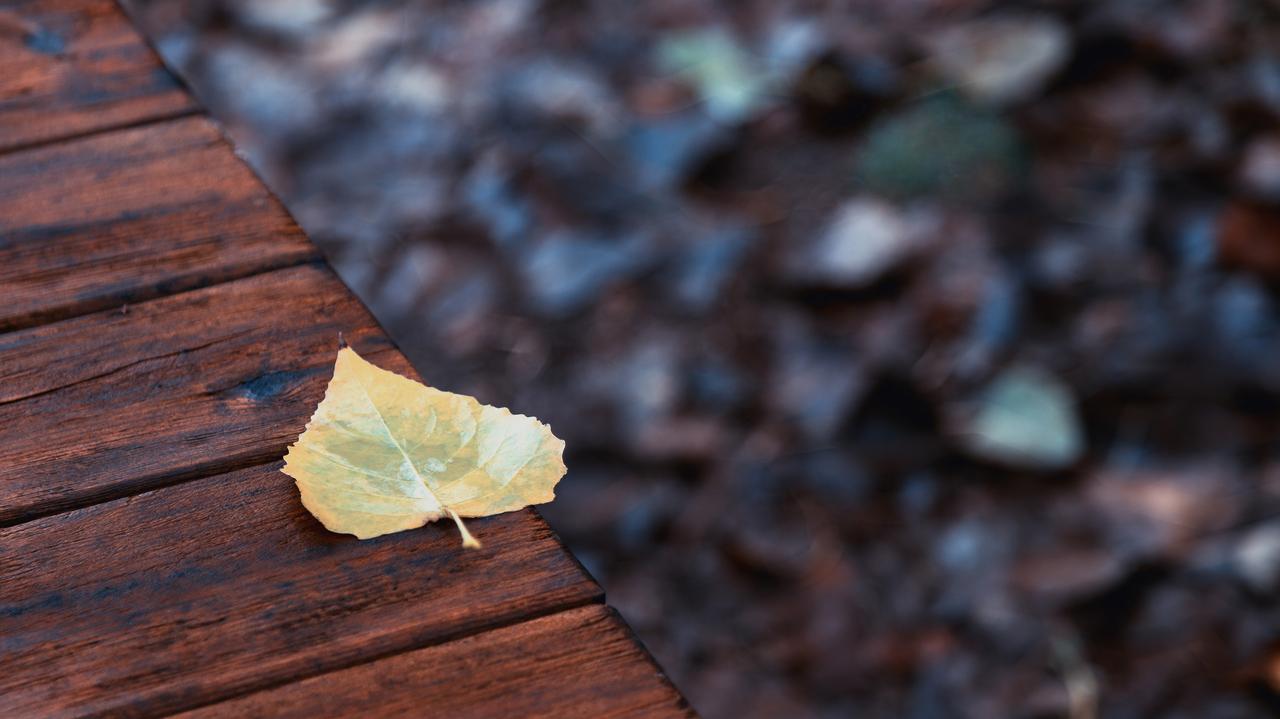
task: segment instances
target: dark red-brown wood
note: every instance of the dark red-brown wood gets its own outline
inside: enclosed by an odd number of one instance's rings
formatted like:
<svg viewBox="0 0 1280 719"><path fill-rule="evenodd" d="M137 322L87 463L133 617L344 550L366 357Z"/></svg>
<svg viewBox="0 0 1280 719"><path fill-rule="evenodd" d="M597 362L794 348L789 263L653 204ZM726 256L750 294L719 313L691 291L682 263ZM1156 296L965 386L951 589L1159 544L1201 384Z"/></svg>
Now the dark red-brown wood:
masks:
<svg viewBox="0 0 1280 719"><path fill-rule="evenodd" d="M598 605L573 610L290 684L181 715L182 719L212 719L271 716L280 719L362 719L369 717L431 716L506 719L514 716L556 719L596 719L631 717L676 718L693 714L648 657L637 651L628 629L611 610Z"/></svg>
<svg viewBox="0 0 1280 719"><path fill-rule="evenodd" d="M318 253L272 196L235 155L210 122L197 116L0 156L0 330L18 328L189 289L318 258Z"/></svg>
<svg viewBox="0 0 1280 719"><path fill-rule="evenodd" d="M111 310L0 336L0 526L149 488L181 478L278 459L303 430L330 377L340 331L357 350L402 373L413 373L399 353L375 354L393 347L363 307L326 267L303 265L132 306L125 312Z"/></svg>
<svg viewBox="0 0 1280 719"><path fill-rule="evenodd" d="M0 3L0 152L23 146L193 111L196 106L174 77L164 69L112 0L28 0Z"/></svg>
<svg viewBox="0 0 1280 719"><path fill-rule="evenodd" d="M273 462L0 530L0 717L71 716L103 712L124 716L148 716L197 706L240 693L600 599L598 589L566 553L539 517L529 510L469 522L485 549L465 550L449 522L366 541L328 532L303 509L292 481Z"/></svg>

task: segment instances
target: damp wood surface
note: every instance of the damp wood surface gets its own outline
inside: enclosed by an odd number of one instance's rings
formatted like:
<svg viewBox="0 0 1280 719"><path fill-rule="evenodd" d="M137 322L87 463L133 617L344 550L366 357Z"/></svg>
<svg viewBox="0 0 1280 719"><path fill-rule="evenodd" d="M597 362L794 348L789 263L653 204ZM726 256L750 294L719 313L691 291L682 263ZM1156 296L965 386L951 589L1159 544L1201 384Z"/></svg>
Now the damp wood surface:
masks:
<svg viewBox="0 0 1280 719"><path fill-rule="evenodd" d="M319 258L319 254L275 199L238 158L210 121L198 116L100 134L0 156L0 285L5 291L0 310L0 329L13 329L120 306Z"/></svg>
<svg viewBox="0 0 1280 719"><path fill-rule="evenodd" d="M425 705L448 708L453 716L687 716L691 711L617 615L604 606L602 592L533 509L473 521L485 548L465 551L450 525L440 523L367 541L328 532L302 507L292 480L278 471L285 448L301 433L330 376L340 337L377 365L420 380L391 340L145 43L114 3L93 0L24 0L0 6L0 262L0 525L0 717L157 716L189 711L209 716L255 715L286 703L310 716L396 716Z"/></svg>
<svg viewBox="0 0 1280 719"><path fill-rule="evenodd" d="M145 42L111 0L7 0L0 3L0 87L0 151L50 142L99 130L194 112L195 104L176 78L159 65Z"/></svg>
<svg viewBox="0 0 1280 719"><path fill-rule="evenodd" d="M224 719L269 715L285 719L308 719L322 715L331 719L358 719L369 716L413 716L429 704L433 715L505 718L515 715L591 719L606 717L686 717L692 714L678 693L661 678L649 658L635 652L630 632L614 612L598 604L570 610L441 645L405 653L181 714L182 719ZM531 714L512 710L516 707L536 708Z"/></svg>
<svg viewBox="0 0 1280 719"><path fill-rule="evenodd" d="M148 489L188 475L278 459L304 428L327 383L341 333L374 360L407 374L411 369L393 349L372 318L327 267L310 265L270 272L134 305L0 335L0 448L0 525Z"/></svg>
<svg viewBox="0 0 1280 719"><path fill-rule="evenodd" d="M365 541L327 532L299 503L293 482L272 463L66 512L0 530L0 692L0 716L78 715L98 713L152 715L179 710L406 649L442 641L597 600L600 591L563 549L537 514L528 510L472 521L471 528L485 539L484 550L463 550L451 525L437 522L418 530Z"/></svg>

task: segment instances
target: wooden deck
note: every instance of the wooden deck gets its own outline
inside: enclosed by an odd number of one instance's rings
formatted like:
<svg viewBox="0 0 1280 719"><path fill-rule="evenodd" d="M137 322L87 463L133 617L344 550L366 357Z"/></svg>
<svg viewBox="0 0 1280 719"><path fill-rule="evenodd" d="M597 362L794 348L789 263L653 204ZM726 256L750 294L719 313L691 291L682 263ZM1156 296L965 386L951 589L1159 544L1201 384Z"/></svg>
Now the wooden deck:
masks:
<svg viewBox="0 0 1280 719"><path fill-rule="evenodd" d="M463 551L452 527L441 524L365 542L326 532L301 506L291 480L277 471L286 446L299 434L330 376L339 330L358 351L379 365L415 376L400 352L147 47L111 0L0 0L0 404L0 717L87 716L404 716L425 710L444 716L689 716L690 710L537 513L527 510L473 522L486 548Z"/></svg>

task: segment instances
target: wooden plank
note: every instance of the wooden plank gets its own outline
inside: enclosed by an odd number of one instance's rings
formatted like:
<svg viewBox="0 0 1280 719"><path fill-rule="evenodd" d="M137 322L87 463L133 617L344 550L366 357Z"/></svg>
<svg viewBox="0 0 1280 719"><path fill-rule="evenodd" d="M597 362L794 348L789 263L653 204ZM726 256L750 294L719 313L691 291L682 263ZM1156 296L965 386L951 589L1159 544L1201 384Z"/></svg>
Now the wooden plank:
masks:
<svg viewBox="0 0 1280 719"><path fill-rule="evenodd" d="M19 147L196 110L195 105L176 79L166 71L112 0L41 0L0 3L0 90L0 153Z"/></svg>
<svg viewBox="0 0 1280 719"><path fill-rule="evenodd" d="M649 658L636 647L629 630L607 606L589 606L286 685L179 715L184 719L212 719L266 716L282 719L395 717L419 715L426 706L434 716L505 719L513 716L563 719L613 717L690 717L694 714Z"/></svg>
<svg viewBox="0 0 1280 719"><path fill-rule="evenodd" d="M0 531L0 716L149 716L191 708L283 682L599 600L600 592L535 513L529 509L470 522L485 544L482 550L463 550L455 529L447 522L366 541L328 532L302 508L294 484L275 463L191 482L34 521Z"/></svg>
<svg viewBox="0 0 1280 719"><path fill-rule="evenodd" d="M329 378L341 331L356 349L396 371L413 375L406 361L392 346L373 319L326 266L304 265L131 306L126 313L111 310L0 336L0 526L102 500L142 491L183 477L204 475L277 459L303 429Z"/></svg>
<svg viewBox="0 0 1280 719"><path fill-rule="evenodd" d="M198 116L0 156L0 324L0 330L19 328L227 280L312 259L319 254L280 205L237 158L212 124Z"/></svg>

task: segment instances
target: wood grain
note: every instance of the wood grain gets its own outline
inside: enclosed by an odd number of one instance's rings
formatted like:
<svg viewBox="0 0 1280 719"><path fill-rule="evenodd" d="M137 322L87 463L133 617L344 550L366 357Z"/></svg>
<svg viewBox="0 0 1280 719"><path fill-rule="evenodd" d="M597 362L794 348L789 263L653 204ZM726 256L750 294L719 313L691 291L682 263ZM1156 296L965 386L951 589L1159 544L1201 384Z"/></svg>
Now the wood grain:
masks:
<svg viewBox="0 0 1280 719"><path fill-rule="evenodd" d="M318 254L285 211L238 158L213 125L203 118L191 117L0 156L0 326L0 330L23 327L241 277L317 258Z"/></svg>
<svg viewBox="0 0 1280 719"><path fill-rule="evenodd" d="M637 649L628 629L607 606L588 606L309 679L182 714L182 719L213 719L270 716L283 719L395 717L420 715L426 706L434 716L505 719L513 716L564 719L618 717L690 717L693 712L646 655Z"/></svg>
<svg viewBox="0 0 1280 719"><path fill-rule="evenodd" d="M132 306L124 313L112 310L0 336L0 526L143 490L179 479L278 459L303 429L330 376L341 331L353 346L379 364L412 377L411 367L393 347L369 314L326 267L308 264Z"/></svg>
<svg viewBox="0 0 1280 719"><path fill-rule="evenodd" d="M192 111L196 107L179 83L163 67L112 0L41 0L0 3L0 124L0 151Z"/></svg>
<svg viewBox="0 0 1280 719"><path fill-rule="evenodd" d="M469 526L486 543L482 550L463 550L455 529L447 522L366 541L328 532L302 508L293 482L272 463L45 518L0 531L0 716L150 716L190 708L302 677L599 600L599 590L570 557L535 512L527 510L472 521Z"/></svg>

